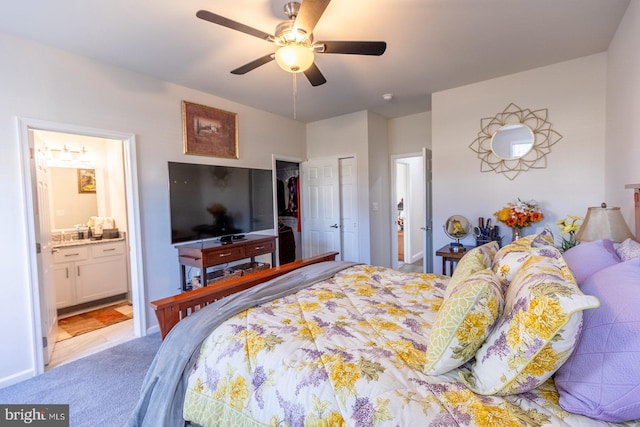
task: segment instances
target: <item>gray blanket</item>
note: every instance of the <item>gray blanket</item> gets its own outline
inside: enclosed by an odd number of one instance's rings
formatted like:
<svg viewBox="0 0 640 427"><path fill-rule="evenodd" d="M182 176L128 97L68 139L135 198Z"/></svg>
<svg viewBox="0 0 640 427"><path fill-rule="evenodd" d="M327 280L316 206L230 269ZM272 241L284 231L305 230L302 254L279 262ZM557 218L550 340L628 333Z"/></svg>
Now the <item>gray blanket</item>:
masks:
<svg viewBox="0 0 640 427"><path fill-rule="evenodd" d="M188 376L198 356L201 344L211 331L231 316L249 308L262 304L298 291L320 281L331 277L337 272L354 265L355 263L330 261L304 267L254 287L219 300L180 321L166 337L150 367L142 386L141 395L134 411L129 420L128 426L184 426L182 411Z"/></svg>

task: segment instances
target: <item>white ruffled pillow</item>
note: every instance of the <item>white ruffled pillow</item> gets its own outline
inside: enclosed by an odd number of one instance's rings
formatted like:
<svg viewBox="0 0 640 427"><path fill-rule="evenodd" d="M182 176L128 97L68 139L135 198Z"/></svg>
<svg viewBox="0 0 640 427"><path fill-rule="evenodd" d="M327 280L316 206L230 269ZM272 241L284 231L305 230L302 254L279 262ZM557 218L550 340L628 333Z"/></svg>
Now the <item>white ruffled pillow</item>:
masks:
<svg viewBox="0 0 640 427"><path fill-rule="evenodd" d="M617 249L618 254L623 261L628 261L628 260L640 257L640 243L628 237L625 241L623 241Z"/></svg>

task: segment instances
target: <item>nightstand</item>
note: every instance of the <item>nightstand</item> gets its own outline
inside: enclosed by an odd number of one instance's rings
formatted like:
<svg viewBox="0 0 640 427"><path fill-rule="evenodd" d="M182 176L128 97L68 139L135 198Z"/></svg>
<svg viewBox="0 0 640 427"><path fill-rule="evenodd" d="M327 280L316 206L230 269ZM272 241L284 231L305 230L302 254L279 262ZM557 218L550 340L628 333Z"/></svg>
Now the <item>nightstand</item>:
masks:
<svg viewBox="0 0 640 427"><path fill-rule="evenodd" d="M462 246L464 249L464 251L455 252L450 248L456 248L449 245L443 247L436 251L436 255L442 257L442 274L451 276L453 272L458 261L470 250L474 248L473 246ZM449 274L447 274L447 262L449 265Z"/></svg>

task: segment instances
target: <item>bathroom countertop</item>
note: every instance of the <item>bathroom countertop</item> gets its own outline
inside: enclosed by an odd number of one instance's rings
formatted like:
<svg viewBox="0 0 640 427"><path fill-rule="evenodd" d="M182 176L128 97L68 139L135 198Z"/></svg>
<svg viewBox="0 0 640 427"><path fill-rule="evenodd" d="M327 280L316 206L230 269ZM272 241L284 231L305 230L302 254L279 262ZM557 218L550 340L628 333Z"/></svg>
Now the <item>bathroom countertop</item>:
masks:
<svg viewBox="0 0 640 427"><path fill-rule="evenodd" d="M78 240L74 240L58 243L53 244L54 249L55 248L69 247L76 246L89 245L113 242L126 240L124 236L120 236L122 237L115 238L95 240L87 239Z"/></svg>

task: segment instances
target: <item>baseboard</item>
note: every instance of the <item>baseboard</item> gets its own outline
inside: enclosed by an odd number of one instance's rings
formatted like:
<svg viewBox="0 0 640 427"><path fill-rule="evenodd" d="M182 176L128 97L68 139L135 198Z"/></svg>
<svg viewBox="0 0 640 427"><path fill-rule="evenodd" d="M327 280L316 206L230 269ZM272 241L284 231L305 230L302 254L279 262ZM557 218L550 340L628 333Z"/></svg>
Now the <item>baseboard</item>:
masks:
<svg viewBox="0 0 640 427"><path fill-rule="evenodd" d="M36 374L33 369L29 369L22 372L0 379L0 388L4 388L16 384L34 377Z"/></svg>
<svg viewBox="0 0 640 427"><path fill-rule="evenodd" d="M149 335L155 333L159 333L160 331L159 325L157 324L151 327L147 328L146 333L146 335Z"/></svg>

